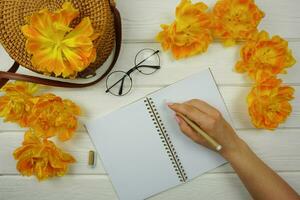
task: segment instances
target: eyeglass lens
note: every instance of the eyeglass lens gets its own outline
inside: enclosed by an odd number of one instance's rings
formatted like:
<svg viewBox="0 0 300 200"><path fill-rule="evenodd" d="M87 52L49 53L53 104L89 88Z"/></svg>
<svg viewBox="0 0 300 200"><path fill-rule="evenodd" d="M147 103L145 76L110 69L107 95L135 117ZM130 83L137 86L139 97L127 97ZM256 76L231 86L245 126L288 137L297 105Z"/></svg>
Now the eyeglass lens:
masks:
<svg viewBox="0 0 300 200"><path fill-rule="evenodd" d="M154 53L157 52L151 49L143 49L136 55L135 60L135 65L137 65L143 61L144 61L140 66L139 68L138 66L138 71L142 73L143 74L148 75L152 74L157 71L157 68L150 67L153 66L160 66L160 59L158 55ZM148 67L145 67L146 66Z"/></svg>
<svg viewBox="0 0 300 200"><path fill-rule="evenodd" d="M127 72L122 71L118 71L112 72L107 78L106 83L107 91L105 92L109 92L114 95L119 96L123 96L125 95L131 90L132 86L132 78L130 77L130 73L136 70L143 74L148 75L152 74L160 68L160 59L158 53L160 51L155 51L152 49L144 49L140 51L136 54L135 61L135 67L131 69Z"/></svg>
<svg viewBox="0 0 300 200"><path fill-rule="evenodd" d="M130 76L125 73L127 72L119 71L115 71L108 76L106 84L108 89L109 87L109 92L112 94L117 96L121 96L125 95L131 90L132 84L132 80ZM113 87L111 87L116 83L118 83ZM120 80L122 81L119 81Z"/></svg>

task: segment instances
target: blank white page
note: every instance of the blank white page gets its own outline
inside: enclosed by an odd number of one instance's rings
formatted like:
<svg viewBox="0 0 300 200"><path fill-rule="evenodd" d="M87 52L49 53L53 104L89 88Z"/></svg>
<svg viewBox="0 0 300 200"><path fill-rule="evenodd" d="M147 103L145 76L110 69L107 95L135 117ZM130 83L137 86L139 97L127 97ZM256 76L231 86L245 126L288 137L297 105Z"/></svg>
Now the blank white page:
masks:
<svg viewBox="0 0 300 200"><path fill-rule="evenodd" d="M181 132L175 118L175 114L166 106L166 102L183 102L192 99L201 99L220 110L226 120L231 121L224 102L219 92L209 68L194 75L149 95L153 100L155 104L174 146L189 180L221 165L226 162L220 155L210 150L195 143Z"/></svg>
<svg viewBox="0 0 300 200"><path fill-rule="evenodd" d="M100 156L104 166L110 177L120 199L123 200L133 200L144 199L150 196L175 186L180 183L164 147L147 110L144 101L141 100L122 108L104 117L96 119L85 124L87 128L91 138Z"/></svg>

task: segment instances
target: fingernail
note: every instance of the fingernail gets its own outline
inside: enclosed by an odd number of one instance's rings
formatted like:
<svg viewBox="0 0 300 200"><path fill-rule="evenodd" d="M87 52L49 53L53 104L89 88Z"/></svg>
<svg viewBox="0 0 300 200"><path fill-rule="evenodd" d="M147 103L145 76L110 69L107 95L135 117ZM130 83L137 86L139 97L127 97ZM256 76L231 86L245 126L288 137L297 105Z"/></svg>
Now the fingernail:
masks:
<svg viewBox="0 0 300 200"><path fill-rule="evenodd" d="M179 125L181 122L181 121L179 117L175 115L175 119Z"/></svg>
<svg viewBox="0 0 300 200"><path fill-rule="evenodd" d="M169 107L173 105L175 103L170 102L166 102L166 105Z"/></svg>

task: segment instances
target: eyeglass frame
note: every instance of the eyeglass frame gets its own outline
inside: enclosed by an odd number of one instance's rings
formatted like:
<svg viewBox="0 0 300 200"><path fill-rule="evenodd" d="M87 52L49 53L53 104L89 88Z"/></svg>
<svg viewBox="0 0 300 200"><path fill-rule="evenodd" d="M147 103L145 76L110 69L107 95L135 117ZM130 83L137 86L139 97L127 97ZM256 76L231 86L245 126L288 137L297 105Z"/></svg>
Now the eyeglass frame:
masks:
<svg viewBox="0 0 300 200"><path fill-rule="evenodd" d="M145 50L152 50L153 52L151 55L141 61L137 64L135 62L135 66L133 67L129 70L127 72L119 70L120 71L115 71L109 74L106 80L106 88L107 88L105 92L107 93L109 92L114 95L117 96L122 96L126 95L130 90L131 92L132 85L132 83L128 92L124 94L122 94L124 81L127 75L130 79L131 83L133 82L132 78L130 75L136 70L145 75L150 75L154 73L159 69L161 68L160 63L160 57L158 53L161 52L158 50L155 51L155 50L148 48L146 48L141 50L136 54L135 59L135 61L140 52L144 51ZM108 87L108 85L107 81L112 74L116 72L121 72L126 74L112 85L113 86ZM140 65L143 63L154 55L157 55L158 57L158 65ZM122 82L119 91L119 95L113 94L115 93L110 92L111 89L117 85L121 80ZM139 68L143 68L142 67L155 69L152 73L146 74L139 70Z"/></svg>

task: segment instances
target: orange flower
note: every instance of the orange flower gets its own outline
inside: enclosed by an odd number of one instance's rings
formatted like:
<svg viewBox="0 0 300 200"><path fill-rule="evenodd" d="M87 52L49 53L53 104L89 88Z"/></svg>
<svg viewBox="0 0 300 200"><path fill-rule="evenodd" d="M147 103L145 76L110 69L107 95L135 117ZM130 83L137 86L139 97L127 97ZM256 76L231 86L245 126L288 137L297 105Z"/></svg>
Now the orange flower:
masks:
<svg viewBox="0 0 300 200"><path fill-rule="evenodd" d="M62 150L55 146L53 142L46 139L42 140L36 136L32 130L30 130L25 133L23 145L15 150L13 155L16 160L18 160L17 167L18 171L24 176L28 176L35 175L39 180L43 180L51 177L58 176L62 176L66 173L68 169L68 165L75 162L75 160L72 156L67 153L63 152Z"/></svg>
<svg viewBox="0 0 300 200"><path fill-rule="evenodd" d="M77 117L80 113L80 108L70 100L64 100L52 94L47 94L39 96L32 96L38 90L39 86L35 84L23 82L13 82L5 85L1 90L7 94L4 96L0 97L0 117L3 117L6 121L18 123L21 127L29 127L36 131L37 135L44 138L48 138L56 135L63 141L70 139L76 130L77 126Z"/></svg>
<svg viewBox="0 0 300 200"><path fill-rule="evenodd" d="M222 40L224 45L227 46L234 45L236 41L242 40L246 40L252 37L257 31L257 27L264 16L264 14L256 5L253 0L219 0L215 5L213 9L213 18L214 22L213 31L215 37Z"/></svg>
<svg viewBox="0 0 300 200"><path fill-rule="evenodd" d="M293 99L294 89L289 86L281 86L282 81L273 77L268 80L264 81L264 82L253 87L247 99L248 103L248 108L250 116L252 120L253 125L258 128L264 128L272 130L278 127L280 123L283 123L290 114L292 110L291 104L288 102Z"/></svg>
<svg viewBox="0 0 300 200"><path fill-rule="evenodd" d="M26 47L27 52L33 56L31 61L36 70L46 74L55 74L55 76L71 77L75 77L78 72L82 71L88 67L90 63L95 61L96 57L96 50L93 45L93 42L98 36L94 31L89 18L83 18L82 20L74 29L69 27L69 26L74 19L79 16L78 10L74 8L70 2L65 2L60 10L52 13L47 9L44 9L30 16L28 20L29 24L23 26L22 31L26 38L27 38Z"/></svg>
<svg viewBox="0 0 300 200"><path fill-rule="evenodd" d="M38 91L40 86L36 84L32 83L24 82L20 81L16 81L14 82L10 82L4 85L0 90L1 91L11 95L19 95L21 94L26 96L30 96L37 92Z"/></svg>
<svg viewBox="0 0 300 200"><path fill-rule="evenodd" d="M291 67L296 62L294 58L290 49L288 49L288 42L278 36L273 36L270 40L269 33L263 31L258 34L251 40L247 41L242 48L241 53L242 60L236 64L236 70L241 73L248 72L249 76L258 82L262 81L280 73L286 73L285 68Z"/></svg>
<svg viewBox="0 0 300 200"><path fill-rule="evenodd" d="M59 97L52 94L46 94L38 97L32 98L33 106L31 110L30 114L28 118L31 128L34 129L37 135L43 138L48 138L57 135L61 141L65 141L70 139L73 135L77 128L77 117L80 113L80 108L70 100L63 100Z"/></svg>
<svg viewBox="0 0 300 200"><path fill-rule="evenodd" d="M176 9L176 20L170 25L161 25L163 31L159 33L156 37L157 41L161 43L163 48L165 51L171 49L172 52L175 59L185 58L191 56L205 52L213 39L209 27L211 22L210 19L210 15L206 12L208 8L204 3L200 2L201 3L192 4L190 0L182 0L178 7Z"/></svg>
<svg viewBox="0 0 300 200"><path fill-rule="evenodd" d="M6 122L14 122L18 123L21 127L25 127L28 126L28 116L30 112L33 105L33 104L30 100L30 99L34 93L38 90L38 85L30 83L16 81L12 83L8 83L0 90L6 94L6 95L0 97L0 117L3 117Z"/></svg>

